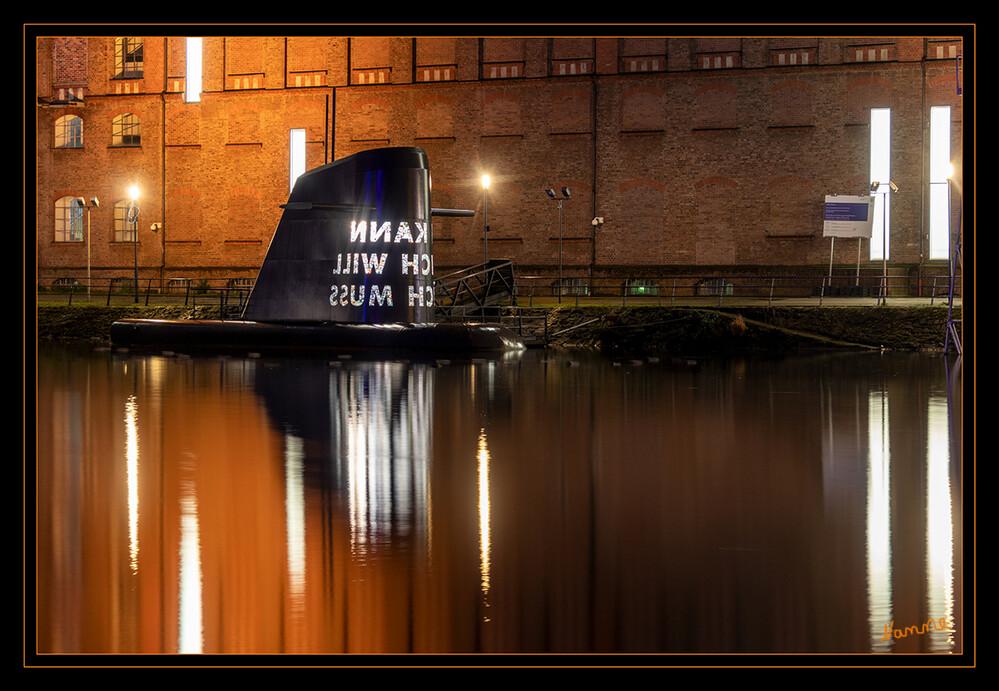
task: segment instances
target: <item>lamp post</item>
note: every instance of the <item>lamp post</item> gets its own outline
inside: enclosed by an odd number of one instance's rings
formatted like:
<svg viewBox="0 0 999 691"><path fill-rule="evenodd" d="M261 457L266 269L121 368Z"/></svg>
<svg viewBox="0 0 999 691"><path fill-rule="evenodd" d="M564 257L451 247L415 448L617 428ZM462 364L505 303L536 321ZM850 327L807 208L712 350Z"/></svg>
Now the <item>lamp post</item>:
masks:
<svg viewBox="0 0 999 691"><path fill-rule="evenodd" d="M558 301L560 304L562 300L563 282L562 233L562 202L570 198L570 192L568 188L564 186L561 189L562 197L557 196L555 190L551 188L547 189L546 193L551 200L557 201L558 205L559 230L558 241Z"/></svg>
<svg viewBox="0 0 999 691"><path fill-rule="evenodd" d="M138 239L137 222L139 211L137 204L137 200L139 196L139 190L137 186L133 184L128 191L131 199L131 203L128 209L127 220L132 224L133 240L133 245L134 273L133 277L134 283L134 302L138 304L138 282L137 259L137 243Z"/></svg>
<svg viewBox="0 0 999 691"><path fill-rule="evenodd" d="M484 263L488 263L488 191L490 184L490 176L487 174L483 174L481 180L483 190L484 210Z"/></svg>

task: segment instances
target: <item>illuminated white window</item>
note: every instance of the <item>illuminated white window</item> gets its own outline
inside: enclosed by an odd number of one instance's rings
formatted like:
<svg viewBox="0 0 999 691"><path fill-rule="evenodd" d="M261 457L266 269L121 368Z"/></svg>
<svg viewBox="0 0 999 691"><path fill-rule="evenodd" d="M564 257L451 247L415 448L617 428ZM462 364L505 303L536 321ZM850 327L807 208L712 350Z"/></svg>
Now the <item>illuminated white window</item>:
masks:
<svg viewBox="0 0 999 691"><path fill-rule="evenodd" d="M949 257L950 235L950 208L949 179L951 175L950 150L950 107L943 106L930 108L930 174L929 259L945 259Z"/></svg>
<svg viewBox="0 0 999 691"><path fill-rule="evenodd" d="M305 129L292 129L290 132L289 149L290 155L289 159L290 185L289 189L293 189L296 181L299 176L305 172L306 168L306 133Z"/></svg>
<svg viewBox="0 0 999 691"><path fill-rule="evenodd" d="M186 40L186 69L187 67L185 98L186 102L196 102L200 101L200 97L202 82L202 38L188 37Z"/></svg>
<svg viewBox="0 0 999 691"><path fill-rule="evenodd" d="M880 182L875 194L875 203L873 225L873 233L870 244L870 259L887 259L890 255L890 187L888 183L891 178L890 151L890 108L876 108L871 110L870 139L870 182Z"/></svg>

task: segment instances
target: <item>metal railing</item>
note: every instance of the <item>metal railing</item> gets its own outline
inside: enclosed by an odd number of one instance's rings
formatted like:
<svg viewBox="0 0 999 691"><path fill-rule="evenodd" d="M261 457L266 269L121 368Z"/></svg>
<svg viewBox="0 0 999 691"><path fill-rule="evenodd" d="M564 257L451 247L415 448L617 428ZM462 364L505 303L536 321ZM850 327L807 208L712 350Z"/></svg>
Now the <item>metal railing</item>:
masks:
<svg viewBox="0 0 999 691"><path fill-rule="evenodd" d="M110 305L140 304L144 306L174 304L193 308L199 305L218 306L220 318L230 318L240 315L252 288L253 279L237 278L203 279L173 278L164 279L154 278L140 279L137 285L132 277L117 277L92 279L57 277L39 277L36 289L36 297L39 302L92 303Z"/></svg>
<svg viewBox="0 0 999 691"><path fill-rule="evenodd" d="M549 339L548 322L549 309L545 307L533 307L501 306L486 306L475 310L465 309L461 306L437 306L435 316L439 322L456 323L486 323L504 326L520 336L527 345L544 345Z"/></svg>
<svg viewBox="0 0 999 691"><path fill-rule="evenodd" d="M724 276L681 275L668 277L637 276L626 278L594 277L563 277L560 286L558 277L547 275L526 275L517 277L514 297L521 304L583 304L588 302L632 304L679 305L721 305L733 301L771 304L776 300L798 299L821 305L824 300L836 298L867 298L869 302L889 301L893 298L922 298L931 304L949 299L950 277L943 275L916 277L906 275L888 276L886 282L883 276L826 276L797 274L776 276L733 274ZM962 278L958 275L954 283L960 286Z"/></svg>
<svg viewBox="0 0 999 691"><path fill-rule="evenodd" d="M723 305L727 302L748 301L769 304L776 300L803 300L810 304L822 304L826 300L848 298L871 303L896 298L921 298L931 304L947 302L950 292L950 277L942 274L921 276L889 275L886 284L881 274L865 276L790 274L772 276L747 274L716 275L636 276L624 278L594 277L563 277L560 289L558 276L548 274L517 276L510 262L492 262L442 276L435 281L436 302L439 307L463 306L469 312L494 304L519 304L526 307L559 304L601 303L675 305ZM240 277L194 279L181 277L140 279L138 287L130 276L92 279L43 275L37 279L37 299L42 302L124 304L128 303L197 305L217 304L228 316L242 311L255 279ZM955 276L956 298L960 299L961 275Z"/></svg>

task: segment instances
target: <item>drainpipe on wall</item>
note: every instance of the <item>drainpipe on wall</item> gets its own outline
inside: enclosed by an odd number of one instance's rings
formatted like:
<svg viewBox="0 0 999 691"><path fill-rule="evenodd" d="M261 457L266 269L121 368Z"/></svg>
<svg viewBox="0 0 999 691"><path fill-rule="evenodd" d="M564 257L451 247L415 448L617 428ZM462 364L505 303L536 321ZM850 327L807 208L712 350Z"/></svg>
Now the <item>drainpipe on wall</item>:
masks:
<svg viewBox="0 0 999 691"><path fill-rule="evenodd" d="M161 246L161 257L159 270L161 291L163 288L163 283L165 276L165 237L167 225L165 221L165 210L166 164L165 160L166 154L166 147L165 143L166 135L166 107L165 94L161 92L161 181L160 185L161 189L161 216L162 222L158 224Z"/></svg>
<svg viewBox="0 0 999 691"><path fill-rule="evenodd" d="M163 84L161 91L161 175L161 222L159 226L159 231L161 246L161 258L159 271L161 292L163 290L165 275L165 236L167 226L165 216L166 211L165 200L166 176L166 105L165 92L168 81L167 61L165 57L169 55L168 37L164 37Z"/></svg>
<svg viewBox="0 0 999 691"><path fill-rule="evenodd" d="M591 219L597 216L597 208L596 195L598 190L597 183L597 147L598 125L597 111L598 91L598 81L595 69L592 76L591 119L593 131L592 142L591 195ZM597 226L591 222L591 255L589 271L589 280L592 287L595 270L596 256L596 236ZM596 55L596 46L594 46L594 55Z"/></svg>

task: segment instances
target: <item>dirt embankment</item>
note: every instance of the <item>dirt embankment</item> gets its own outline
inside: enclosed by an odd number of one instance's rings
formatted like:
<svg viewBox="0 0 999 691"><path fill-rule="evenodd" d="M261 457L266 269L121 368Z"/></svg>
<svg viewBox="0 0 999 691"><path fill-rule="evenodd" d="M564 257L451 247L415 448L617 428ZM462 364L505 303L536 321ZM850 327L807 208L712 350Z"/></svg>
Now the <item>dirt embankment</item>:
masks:
<svg viewBox="0 0 999 691"><path fill-rule="evenodd" d="M217 306L188 307L182 306L142 306L132 305L116 306L39 304L36 311L36 337L38 341L55 340L87 340L105 343L109 341L110 326L117 320L131 318L154 319L217 319L219 311Z"/></svg>
<svg viewBox="0 0 999 691"><path fill-rule="evenodd" d="M939 307L873 307L801 307L716 309L645 307L559 307L550 311L549 326L550 345L592 348L613 355L672 354L759 352L784 352L820 348L843 348L905 350L941 350L945 344L947 309Z"/></svg>
<svg viewBox="0 0 999 691"><path fill-rule="evenodd" d="M563 307L550 309L547 328L550 346L587 348L619 356L768 352L776 353L818 348L845 348L901 350L942 350L945 344L947 313L946 307L793 307L717 309L644 306L622 307ZM40 305L37 309L36 336L38 340L88 340L107 343L111 323L124 318L170 319L218 319L218 307L142 306Z"/></svg>

